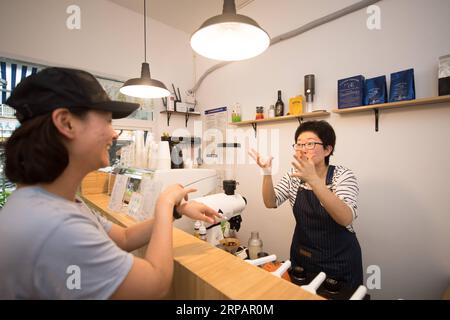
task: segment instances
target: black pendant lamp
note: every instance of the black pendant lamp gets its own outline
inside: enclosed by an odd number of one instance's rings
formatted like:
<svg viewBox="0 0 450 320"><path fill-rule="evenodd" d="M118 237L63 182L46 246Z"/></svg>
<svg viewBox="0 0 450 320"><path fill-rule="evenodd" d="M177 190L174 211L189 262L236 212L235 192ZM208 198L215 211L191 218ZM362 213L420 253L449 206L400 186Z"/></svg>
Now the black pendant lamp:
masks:
<svg viewBox="0 0 450 320"><path fill-rule="evenodd" d="M141 77L127 80L124 84L120 89L120 92L125 95L140 98L157 98L166 97L170 95L169 91L166 87L161 81L151 78L150 71L150 67L148 62L147 64L146 45L146 0L144 0L144 57L145 61L142 65L141 70Z"/></svg>
<svg viewBox="0 0 450 320"><path fill-rule="evenodd" d="M257 56L266 50L270 44L270 38L266 31L261 28L255 20L243 15L237 14L234 0L224 0L223 7L223 13L206 20L196 32L191 37L191 46L195 52L205 57L216 60L230 61L245 60Z"/></svg>

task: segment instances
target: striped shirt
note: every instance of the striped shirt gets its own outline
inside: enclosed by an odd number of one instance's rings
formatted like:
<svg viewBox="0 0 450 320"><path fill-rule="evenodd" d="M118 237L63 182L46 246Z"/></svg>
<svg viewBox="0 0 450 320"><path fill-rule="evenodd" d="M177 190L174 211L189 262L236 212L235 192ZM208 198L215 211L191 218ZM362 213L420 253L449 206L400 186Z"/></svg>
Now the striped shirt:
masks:
<svg viewBox="0 0 450 320"><path fill-rule="evenodd" d="M355 174L349 169L342 166L335 166L335 168L331 184L327 186L334 194L346 204L348 205L352 212L354 221L357 217L357 200L359 189ZM278 207L288 199L289 199L292 208L294 206L299 188L310 190L312 189L303 181L300 178L291 176L295 168L291 168L290 171L285 174L274 189L276 197L276 206ZM346 227L350 232L354 232L352 225L352 223Z"/></svg>

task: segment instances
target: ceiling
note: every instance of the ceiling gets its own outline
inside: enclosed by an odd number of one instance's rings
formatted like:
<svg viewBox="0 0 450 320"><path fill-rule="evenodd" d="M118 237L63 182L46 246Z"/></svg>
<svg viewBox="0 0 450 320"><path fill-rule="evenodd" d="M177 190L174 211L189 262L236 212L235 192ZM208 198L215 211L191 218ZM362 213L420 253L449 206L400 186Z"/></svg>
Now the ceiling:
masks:
<svg viewBox="0 0 450 320"><path fill-rule="evenodd" d="M223 4L223 0L147 0L147 14L151 18L190 34L194 32L205 20L211 17L222 13ZM142 13L144 0L108 0L135 12ZM238 11L255 0L236 0L236 7Z"/></svg>

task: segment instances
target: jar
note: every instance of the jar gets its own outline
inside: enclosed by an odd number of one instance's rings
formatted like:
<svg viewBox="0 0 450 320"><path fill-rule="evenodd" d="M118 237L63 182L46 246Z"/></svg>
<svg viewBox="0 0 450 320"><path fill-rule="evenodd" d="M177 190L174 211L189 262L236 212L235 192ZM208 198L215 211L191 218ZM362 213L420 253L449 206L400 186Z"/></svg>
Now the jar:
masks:
<svg viewBox="0 0 450 320"><path fill-rule="evenodd" d="M260 106L256 107L256 115L255 119L258 120L264 119L264 108L263 106Z"/></svg>
<svg viewBox="0 0 450 320"><path fill-rule="evenodd" d="M248 243L249 258L252 260L257 259L258 257L258 253L262 252L262 248L263 244L261 239L259 237L259 232L251 232L251 236Z"/></svg>

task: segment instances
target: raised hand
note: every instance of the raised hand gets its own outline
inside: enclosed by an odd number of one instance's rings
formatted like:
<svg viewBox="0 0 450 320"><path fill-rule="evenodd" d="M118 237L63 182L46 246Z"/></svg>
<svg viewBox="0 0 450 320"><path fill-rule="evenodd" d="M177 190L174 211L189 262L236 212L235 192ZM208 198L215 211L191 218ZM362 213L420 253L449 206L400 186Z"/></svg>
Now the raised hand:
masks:
<svg viewBox="0 0 450 320"><path fill-rule="evenodd" d="M273 158L272 156L268 158L262 158L262 157L256 150L252 149L250 149L248 153L256 162L259 167L265 170L271 170L272 166L272 162Z"/></svg>
<svg viewBox="0 0 450 320"><path fill-rule="evenodd" d="M294 160L291 162L295 169L295 171L296 172L292 173L292 176L300 178L300 179L311 184L311 182L319 178L316 171L314 163L312 159L308 159L303 153L301 156L294 155Z"/></svg>

